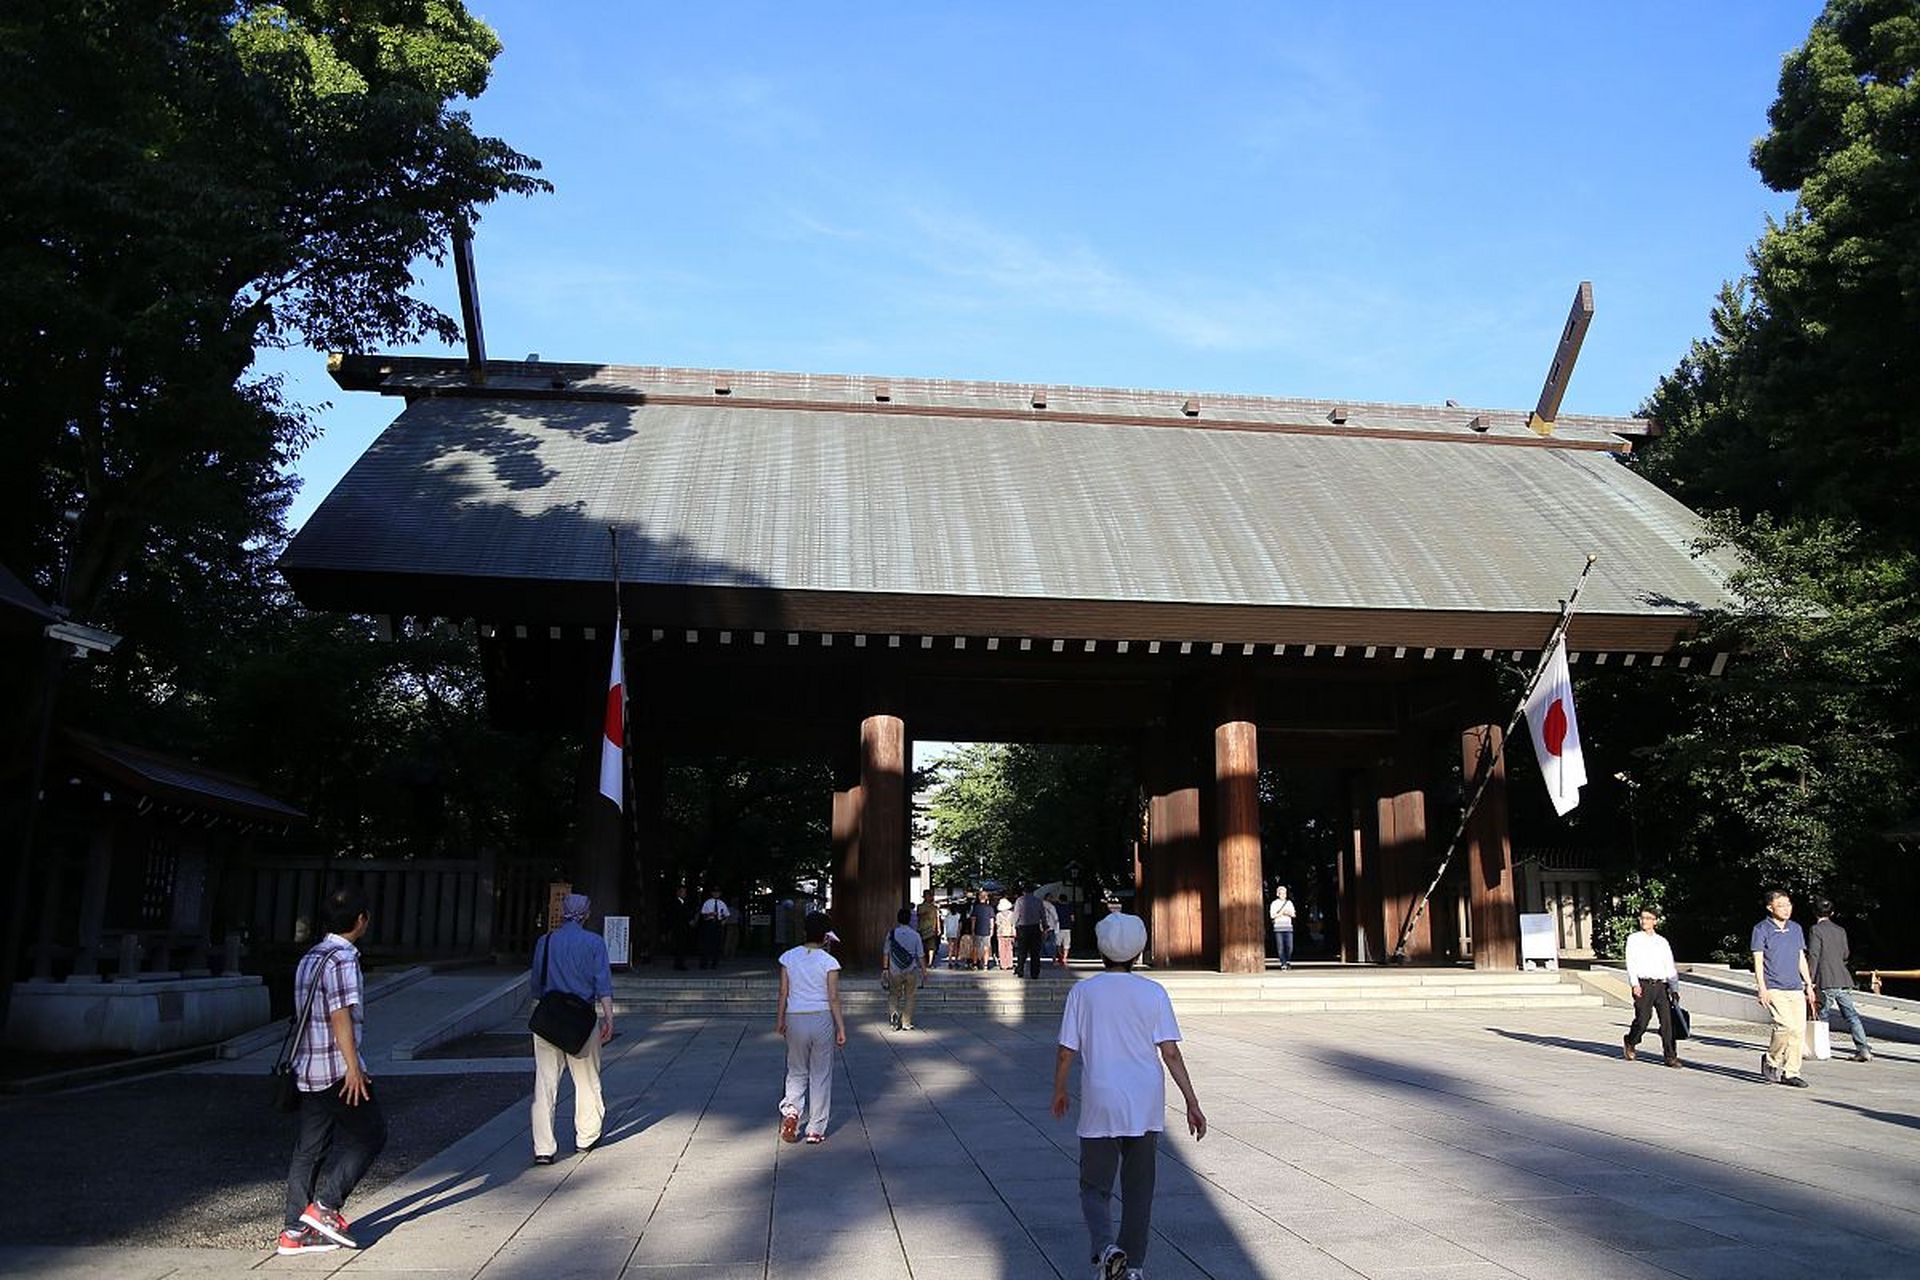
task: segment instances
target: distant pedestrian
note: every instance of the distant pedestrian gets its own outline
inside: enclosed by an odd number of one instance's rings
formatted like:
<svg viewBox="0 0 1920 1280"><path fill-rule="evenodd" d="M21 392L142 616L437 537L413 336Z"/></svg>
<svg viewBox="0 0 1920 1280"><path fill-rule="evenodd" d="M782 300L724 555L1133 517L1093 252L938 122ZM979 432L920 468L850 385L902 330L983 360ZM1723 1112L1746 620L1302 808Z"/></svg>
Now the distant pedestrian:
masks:
<svg viewBox="0 0 1920 1280"><path fill-rule="evenodd" d="M1838 1007L1845 1017L1855 1050L1855 1060L1865 1063L1872 1060L1871 1046L1853 1000L1854 978L1849 968L1850 946L1846 930L1832 919L1832 904L1822 901L1816 905L1817 921L1809 933L1808 958L1819 1000L1820 1016L1824 1017L1831 1008Z"/></svg>
<svg viewBox="0 0 1920 1280"><path fill-rule="evenodd" d="M1042 941L1041 954L1043 958L1051 958L1058 954L1059 917L1053 894L1049 893L1042 897Z"/></svg>
<svg viewBox="0 0 1920 1280"><path fill-rule="evenodd" d="M612 1039L614 1029L611 975L608 952L603 937L583 927L591 909L588 896L570 892L562 901L563 924L540 939L532 961L529 993L536 1002L549 991L563 991L597 1007L601 1020L578 1053L571 1053L537 1035L532 1036L536 1078L531 1105L531 1127L535 1165L552 1165L558 1152L553 1120L562 1068L571 1076L574 1092L574 1146L579 1153L589 1151L600 1138L605 1112L600 1079L601 1047Z"/></svg>
<svg viewBox="0 0 1920 1280"><path fill-rule="evenodd" d="M1294 946L1294 930L1297 911L1296 904L1290 900L1287 886L1282 884L1275 887L1274 896L1268 910L1279 968L1283 970L1290 969Z"/></svg>
<svg viewBox="0 0 1920 1280"><path fill-rule="evenodd" d="M1196 1139L1203 1139L1208 1127L1177 1044L1181 1036L1168 995L1161 985L1131 972L1148 939L1145 923L1136 916L1116 912L1101 919L1094 932L1106 971L1075 984L1068 995L1060 1029L1051 1110L1060 1119L1069 1111L1067 1081L1076 1056L1081 1060L1078 1135L1080 1142L1080 1199L1098 1280L1141 1280L1149 1241L1158 1136L1164 1128L1165 1075L1170 1072L1184 1099L1187 1127ZM1121 1207L1119 1235L1113 1233L1111 1207L1116 1174L1119 1181Z"/></svg>
<svg viewBox="0 0 1920 1280"><path fill-rule="evenodd" d="M1055 903L1058 926L1056 958L1056 964L1064 968L1071 954L1073 930L1076 914L1074 907L1062 894Z"/></svg>
<svg viewBox="0 0 1920 1280"><path fill-rule="evenodd" d="M1015 930L1014 925L1014 902L1003 895L999 900L994 919L995 956L1000 971L1006 973L1014 971Z"/></svg>
<svg viewBox="0 0 1920 1280"><path fill-rule="evenodd" d="M890 930L882 945L882 979L888 993L890 1026L894 1030L913 1030L918 988L926 972L920 958L919 935L912 923L912 910L903 907L898 913L896 926Z"/></svg>
<svg viewBox="0 0 1920 1280"><path fill-rule="evenodd" d="M661 928L671 951L674 971L686 971L686 961L691 949L694 908L685 885L676 885L661 907Z"/></svg>
<svg viewBox="0 0 1920 1280"><path fill-rule="evenodd" d="M956 904L954 913L957 921L957 933L952 950L952 967L963 968L974 968L974 946L975 942L974 923L974 904L970 898L964 897Z"/></svg>
<svg viewBox="0 0 1920 1280"><path fill-rule="evenodd" d="M1676 1068L1682 1065L1678 1057L1672 1003L1677 995L1679 976L1670 944L1657 930L1659 921L1657 913L1650 907L1639 912L1639 930L1628 938L1625 948L1625 964L1634 1000L1635 1015L1623 1042L1623 1056L1629 1061L1635 1060L1638 1045L1648 1026L1650 1015L1657 1014L1664 1064Z"/></svg>
<svg viewBox="0 0 1920 1280"><path fill-rule="evenodd" d="M1800 1073L1804 1050L1805 1028L1816 1007L1814 987L1807 960L1805 937L1800 926L1791 921L1792 901L1784 891L1772 890L1765 895L1766 917L1752 928L1750 944L1757 985L1757 999L1770 1015L1772 1034L1761 1064L1762 1079L1799 1088L1809 1087Z"/></svg>
<svg viewBox="0 0 1920 1280"><path fill-rule="evenodd" d="M993 960L993 937L995 910L988 891L982 888L977 895L977 899L972 905L974 941L974 967L979 970L988 969Z"/></svg>
<svg viewBox="0 0 1920 1280"><path fill-rule="evenodd" d="M730 908L713 887L709 886L704 892L703 899L697 913L697 932L701 970L713 970L719 966L724 940L725 926L732 913Z"/></svg>
<svg viewBox="0 0 1920 1280"><path fill-rule="evenodd" d="M929 966L935 962L941 931L940 910L932 889L928 887L916 909L915 922L924 955L924 963Z"/></svg>
<svg viewBox="0 0 1920 1280"><path fill-rule="evenodd" d="M341 1211L346 1200L386 1144L385 1119L372 1092L362 1053L364 1000L357 942L365 935L370 918L364 894L356 887L341 887L327 895L321 911L329 932L299 962L294 981L294 1006L299 1024L291 1060L299 1101L299 1127L286 1185L284 1226L277 1243L278 1254L325 1252L341 1246L359 1248Z"/></svg>
<svg viewBox="0 0 1920 1280"><path fill-rule="evenodd" d="M785 1093L780 1104L782 1141L796 1142L804 1121L806 1143L824 1143L831 1107L831 1087L835 1050L847 1042L839 990L840 964L827 949L831 931L827 916L818 913L807 916L804 926L805 943L780 956L781 974L776 1030L788 1043Z"/></svg>
<svg viewBox="0 0 1920 1280"><path fill-rule="evenodd" d="M1038 977L1040 961L1041 937L1044 926L1044 907L1033 886L1024 886L1014 904L1014 969L1016 974L1032 979Z"/></svg>

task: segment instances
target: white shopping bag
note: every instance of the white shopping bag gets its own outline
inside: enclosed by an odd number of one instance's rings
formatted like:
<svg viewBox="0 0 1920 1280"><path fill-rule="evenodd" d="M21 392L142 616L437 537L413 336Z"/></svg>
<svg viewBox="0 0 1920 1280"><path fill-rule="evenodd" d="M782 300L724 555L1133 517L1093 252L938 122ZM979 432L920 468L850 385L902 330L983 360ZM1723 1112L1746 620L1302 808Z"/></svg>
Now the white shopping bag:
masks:
<svg viewBox="0 0 1920 1280"><path fill-rule="evenodd" d="M1832 1056L1830 1028L1825 1016L1817 1016L1809 1020L1807 1028L1808 1053L1817 1060L1828 1060Z"/></svg>

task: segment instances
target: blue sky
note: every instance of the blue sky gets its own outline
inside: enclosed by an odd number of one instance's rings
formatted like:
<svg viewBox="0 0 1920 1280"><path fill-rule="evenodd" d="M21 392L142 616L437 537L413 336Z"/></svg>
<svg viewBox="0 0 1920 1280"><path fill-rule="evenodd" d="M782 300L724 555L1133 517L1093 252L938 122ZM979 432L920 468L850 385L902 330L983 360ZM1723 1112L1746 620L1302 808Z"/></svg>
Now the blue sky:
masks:
<svg viewBox="0 0 1920 1280"><path fill-rule="evenodd" d="M1781 56L1805 37L1818 3L1406 3L810 5L475 4L506 44L475 124L543 161L556 193L487 209L476 244L489 353L496 357L875 373L1530 408L1578 280L1593 280L1598 311L1565 402L1571 411L1630 414L1704 329L1713 294L1786 199L1763 188L1746 161L1774 95ZM275 352L261 362L320 412L325 434L301 461L297 525L399 410L398 401L335 389L317 352ZM450 275L422 266L425 294L457 315Z"/></svg>

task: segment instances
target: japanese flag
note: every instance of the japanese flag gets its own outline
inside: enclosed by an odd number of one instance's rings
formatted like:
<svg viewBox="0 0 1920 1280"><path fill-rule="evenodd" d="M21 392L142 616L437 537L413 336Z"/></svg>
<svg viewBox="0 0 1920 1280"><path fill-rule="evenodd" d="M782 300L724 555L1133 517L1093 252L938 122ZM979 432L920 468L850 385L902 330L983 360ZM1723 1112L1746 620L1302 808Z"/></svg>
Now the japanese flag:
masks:
<svg viewBox="0 0 1920 1280"><path fill-rule="evenodd" d="M1587 782L1563 637L1557 642L1539 681L1526 705L1526 716L1540 770L1556 813L1563 816L1579 804L1579 790Z"/></svg>
<svg viewBox="0 0 1920 1280"><path fill-rule="evenodd" d="M623 808L624 787L623 780L624 710L623 667L619 634L617 625L615 631L609 683L606 702L601 756L599 790L619 808Z"/></svg>

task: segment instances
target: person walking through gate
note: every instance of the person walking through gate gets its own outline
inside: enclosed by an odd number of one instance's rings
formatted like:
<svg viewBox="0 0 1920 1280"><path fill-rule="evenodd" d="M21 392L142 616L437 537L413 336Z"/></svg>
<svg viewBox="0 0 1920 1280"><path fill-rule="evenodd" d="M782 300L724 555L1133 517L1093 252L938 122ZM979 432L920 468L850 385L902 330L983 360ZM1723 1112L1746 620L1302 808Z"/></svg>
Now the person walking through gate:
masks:
<svg viewBox="0 0 1920 1280"><path fill-rule="evenodd" d="M1791 921L1792 901L1784 891L1772 890L1765 895L1766 917L1752 929L1750 944L1757 985L1757 999L1768 1012L1773 1028L1768 1049L1762 1056L1762 1079L1799 1088L1809 1087L1801 1074L1806 1024L1816 1005L1812 978L1808 967L1805 940L1801 926Z"/></svg>
<svg viewBox="0 0 1920 1280"><path fill-rule="evenodd" d="M915 921L923 952L925 966L931 966L936 960L941 931L939 907L932 888L927 888L916 910Z"/></svg>
<svg viewBox="0 0 1920 1280"><path fill-rule="evenodd" d="M1679 977L1670 944L1657 932L1658 914L1649 907L1639 913L1639 931L1628 938L1625 948L1625 965L1634 999L1635 1015L1623 1042L1623 1056L1629 1061L1635 1060L1639 1042L1647 1029L1650 1015L1657 1013L1664 1065L1677 1068L1682 1065L1677 1053L1672 1001L1676 999Z"/></svg>
<svg viewBox="0 0 1920 1280"><path fill-rule="evenodd" d="M1075 910L1063 893L1055 901L1055 908L1058 927L1056 953L1056 966L1065 968L1071 954Z"/></svg>
<svg viewBox="0 0 1920 1280"><path fill-rule="evenodd" d="M697 926L700 961L699 967L703 970L717 969L720 961L726 922L733 913L714 887L707 886L697 917Z"/></svg>
<svg viewBox="0 0 1920 1280"><path fill-rule="evenodd" d="M919 934L912 924L913 912L906 907L897 912L897 925L890 930L882 945L882 979L888 993L890 1025L893 1030L913 1030L918 988L925 972L919 949Z"/></svg>
<svg viewBox="0 0 1920 1280"><path fill-rule="evenodd" d="M1854 978L1848 967L1850 947L1846 930L1833 920L1831 904L1822 900L1816 906L1817 920L1808 937L1808 958L1819 1000L1820 1016L1824 1017L1831 1008L1838 1007L1844 1015L1854 1044L1856 1062L1872 1061L1871 1047L1853 999Z"/></svg>
<svg viewBox="0 0 1920 1280"><path fill-rule="evenodd" d="M974 924L975 920L975 904L971 898L963 896L955 906L958 933L951 958L953 967L968 969L976 967L974 954L975 942Z"/></svg>
<svg viewBox="0 0 1920 1280"><path fill-rule="evenodd" d="M321 911L330 932L299 961L294 982L294 1004L300 1024L291 1060L298 1096L299 1128L286 1183L284 1228L277 1241L277 1254L286 1255L358 1247L340 1210L386 1143L387 1129L362 1058L364 1000L357 942L366 934L370 919L364 895L357 887L341 887L327 895Z"/></svg>
<svg viewBox="0 0 1920 1280"><path fill-rule="evenodd" d="M987 970L992 960L995 910L988 891L982 888L971 908L974 937L974 969Z"/></svg>
<svg viewBox="0 0 1920 1280"><path fill-rule="evenodd" d="M1131 972L1148 939L1145 923L1137 916L1116 912L1101 919L1094 930L1106 971L1075 984L1069 992L1059 1032L1051 1112L1063 1119L1070 1107L1066 1084L1076 1056L1081 1062L1078 1131L1080 1143L1080 1199L1098 1280L1141 1280L1150 1233L1158 1135L1164 1130L1165 1076L1170 1072L1184 1099L1187 1127L1196 1139L1203 1139L1208 1128L1178 1045L1181 1036L1167 991L1159 984ZM1121 1217L1117 1238L1112 1229L1111 1204L1116 1174L1120 1185Z"/></svg>
<svg viewBox="0 0 1920 1280"><path fill-rule="evenodd" d="M1014 919L1014 903L1004 896L999 899L994 919L995 959L1000 970L1004 973L1013 971L1015 938Z"/></svg>
<svg viewBox="0 0 1920 1280"><path fill-rule="evenodd" d="M1051 959L1058 954L1059 915L1053 896L1050 892L1042 897L1042 933L1041 956L1046 959Z"/></svg>
<svg viewBox="0 0 1920 1280"><path fill-rule="evenodd" d="M1296 905L1289 899L1287 885L1280 884L1275 886L1274 897L1269 908L1270 923L1280 970L1290 969L1293 951Z"/></svg>
<svg viewBox="0 0 1920 1280"><path fill-rule="evenodd" d="M605 1112L600 1079L601 1047L613 1038L613 1004L609 956L603 937L584 928L591 906L588 896L571 892L562 899L562 924L540 939L532 961L529 991L536 1002L549 991L563 991L599 1008L600 1023L578 1052L571 1054L534 1033L535 1083L530 1107L534 1165L553 1165L557 1151L553 1120L562 1068L572 1079L574 1091L574 1143L576 1151L586 1153L600 1138Z"/></svg>
<svg viewBox="0 0 1920 1280"><path fill-rule="evenodd" d="M1016 974L1032 979L1038 977L1040 965L1041 936L1044 928L1044 905L1030 884L1022 887L1013 909L1014 939L1014 969Z"/></svg>
<svg viewBox="0 0 1920 1280"><path fill-rule="evenodd" d="M831 931L828 916L816 913L805 918L804 943L780 956L781 974L776 1032L787 1040L786 1089L780 1104L782 1141L797 1141L804 1117L807 1144L824 1143L831 1107L831 1087L835 1050L847 1042L839 990L839 963L826 948Z"/></svg>

